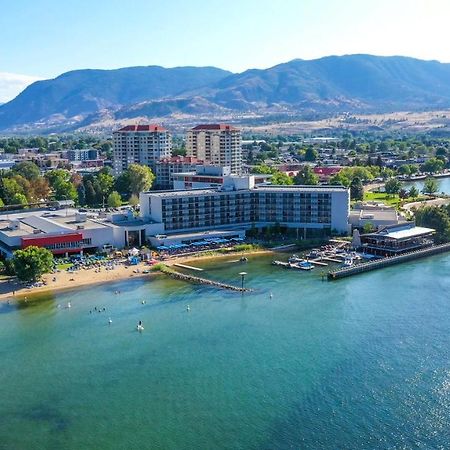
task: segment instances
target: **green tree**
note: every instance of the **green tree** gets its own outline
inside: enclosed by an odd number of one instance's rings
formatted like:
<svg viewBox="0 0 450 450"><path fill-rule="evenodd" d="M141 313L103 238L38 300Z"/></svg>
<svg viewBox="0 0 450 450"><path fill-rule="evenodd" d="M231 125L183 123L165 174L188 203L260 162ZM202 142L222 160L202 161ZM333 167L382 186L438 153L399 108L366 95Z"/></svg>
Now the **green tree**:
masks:
<svg viewBox="0 0 450 450"><path fill-rule="evenodd" d="M422 192L429 195L433 195L438 189L438 184L435 178L431 177L427 177L424 182L424 186L422 190Z"/></svg>
<svg viewBox="0 0 450 450"><path fill-rule="evenodd" d="M40 171L38 166L34 163L30 161L23 161L13 166L12 170L16 173L22 176L28 180L30 180L29 181L38 179L40 176Z"/></svg>
<svg viewBox="0 0 450 450"><path fill-rule="evenodd" d="M398 168L398 172L400 175L404 175L409 176L411 174L411 170L409 165L408 164L404 164Z"/></svg>
<svg viewBox="0 0 450 450"><path fill-rule="evenodd" d="M33 246L29 246L22 250L16 250L13 255L12 264L14 271L19 279L26 281L37 281L43 274L51 271L53 267L53 256L51 252L45 248Z"/></svg>
<svg viewBox="0 0 450 450"><path fill-rule="evenodd" d="M274 185L292 185L293 183L293 179L288 175L283 172L277 171L272 175L271 179L271 183Z"/></svg>
<svg viewBox="0 0 450 450"><path fill-rule="evenodd" d="M418 197L419 196L419 192L417 188L414 186L413 186L409 189L408 196L414 199Z"/></svg>
<svg viewBox="0 0 450 450"><path fill-rule="evenodd" d="M367 222L363 225L362 230L364 234L371 233L375 231L375 229L374 225L370 222Z"/></svg>
<svg viewBox="0 0 450 450"><path fill-rule="evenodd" d="M418 209L415 213L416 225L432 228L436 230L435 241L438 243L446 242L450 240L450 218L447 211L445 207L438 207L426 206Z"/></svg>
<svg viewBox="0 0 450 450"><path fill-rule="evenodd" d="M14 204L13 199L16 194L23 194L23 190L22 188L15 179L6 177L2 177L0 180L0 186L1 196L4 200L6 204Z"/></svg>
<svg viewBox="0 0 450 450"><path fill-rule="evenodd" d="M304 155L304 160L313 162L317 160L318 156L318 152L311 146L307 148Z"/></svg>
<svg viewBox="0 0 450 450"><path fill-rule="evenodd" d="M422 164L420 168L422 172L428 172L433 173L442 171L445 165L443 161L441 159L435 158L430 158L430 159L423 164Z"/></svg>
<svg viewBox="0 0 450 450"><path fill-rule="evenodd" d="M111 192L114 185L114 178L112 175L105 173L100 173L97 177L98 183L99 185L102 198L102 203L104 206L105 199Z"/></svg>
<svg viewBox="0 0 450 450"><path fill-rule="evenodd" d="M319 179L318 175L315 174L313 170L309 165L306 165L302 167L302 168L297 174L294 178L294 184L299 185L316 185L319 183Z"/></svg>
<svg viewBox="0 0 450 450"><path fill-rule="evenodd" d="M28 203L27 197L24 194L20 193L16 193L13 197L11 203L11 204L16 205L27 205Z"/></svg>
<svg viewBox="0 0 450 450"><path fill-rule="evenodd" d="M385 192L388 194L398 194L401 188L401 183L398 179L394 178L391 178L386 181L385 186Z"/></svg>
<svg viewBox="0 0 450 450"><path fill-rule="evenodd" d="M149 167L143 165L135 164L131 164L127 170L129 177L129 192L137 196L139 193L150 189L152 185L155 178L154 174Z"/></svg>
<svg viewBox="0 0 450 450"><path fill-rule="evenodd" d="M111 207L117 207L121 206L122 202L122 200L120 194L116 191L112 191L109 195L107 201L108 206Z"/></svg>
<svg viewBox="0 0 450 450"><path fill-rule="evenodd" d="M360 179L356 177L352 180L350 187L350 194L352 199L355 200L360 201L358 200L363 200L364 194L364 188L362 183Z"/></svg>
<svg viewBox="0 0 450 450"><path fill-rule="evenodd" d="M139 203L139 197L137 195L133 194L130 196L129 203L132 206L137 206Z"/></svg>
<svg viewBox="0 0 450 450"><path fill-rule="evenodd" d="M61 169L56 169L46 173L45 177L46 177L48 181L53 192L53 197L57 200L72 200L76 201L78 198L77 191L74 185L71 180L71 174L67 170Z"/></svg>

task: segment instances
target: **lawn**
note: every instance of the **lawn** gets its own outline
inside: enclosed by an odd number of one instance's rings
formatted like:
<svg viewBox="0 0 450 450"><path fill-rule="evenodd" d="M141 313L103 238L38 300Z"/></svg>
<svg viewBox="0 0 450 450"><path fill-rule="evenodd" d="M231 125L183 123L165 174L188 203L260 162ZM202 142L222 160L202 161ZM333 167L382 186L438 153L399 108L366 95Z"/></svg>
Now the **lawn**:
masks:
<svg viewBox="0 0 450 450"><path fill-rule="evenodd" d="M364 192L364 201L372 201L381 202L387 205L399 208L401 204L413 202L426 200L428 197L421 195L415 198L410 197L402 199L400 199L398 195L389 194L381 192Z"/></svg>
<svg viewBox="0 0 450 450"><path fill-rule="evenodd" d="M63 271L71 267L72 267L73 264L71 263L64 263L62 264L57 264L56 268L59 270Z"/></svg>

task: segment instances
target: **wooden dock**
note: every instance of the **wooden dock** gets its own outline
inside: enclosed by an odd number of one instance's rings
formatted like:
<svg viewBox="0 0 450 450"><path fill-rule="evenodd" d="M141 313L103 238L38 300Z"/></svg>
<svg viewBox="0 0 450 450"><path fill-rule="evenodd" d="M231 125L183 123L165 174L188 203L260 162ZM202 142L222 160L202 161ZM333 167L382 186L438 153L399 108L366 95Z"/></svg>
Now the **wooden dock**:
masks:
<svg viewBox="0 0 450 450"><path fill-rule="evenodd" d="M307 261L314 265L321 266L328 266L328 264L327 263L322 261L323 258L322 258L318 260L312 259L310 259Z"/></svg>
<svg viewBox="0 0 450 450"><path fill-rule="evenodd" d="M329 281L331 281L369 271L378 269L405 262L411 261L417 259L450 251L450 243L438 245L415 251L406 253L401 255L379 259L363 263L329 272L327 276Z"/></svg>
<svg viewBox="0 0 450 450"><path fill-rule="evenodd" d="M252 291L252 289L235 286L220 282L194 276L185 274L175 271L168 271L163 273L175 279L197 284L207 285L227 290L242 292L248 292Z"/></svg>
<svg viewBox="0 0 450 450"><path fill-rule="evenodd" d="M182 268L197 271L203 271L204 269L191 266L179 263L175 263L172 265Z"/></svg>

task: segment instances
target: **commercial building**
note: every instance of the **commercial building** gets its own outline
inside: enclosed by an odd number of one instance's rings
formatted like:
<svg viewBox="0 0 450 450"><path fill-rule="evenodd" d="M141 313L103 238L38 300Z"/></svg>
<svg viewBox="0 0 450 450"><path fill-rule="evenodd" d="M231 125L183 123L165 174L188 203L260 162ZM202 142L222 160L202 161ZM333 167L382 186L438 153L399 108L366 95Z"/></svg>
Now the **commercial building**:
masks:
<svg viewBox="0 0 450 450"><path fill-rule="evenodd" d="M269 226L275 223L304 232L311 229L342 233L348 233L349 199L349 189L338 186L254 186L254 177L242 177L232 180L221 188L177 191L152 191L140 193L141 218L163 225L161 233L178 233L191 231L261 227Z"/></svg>
<svg viewBox="0 0 450 450"><path fill-rule="evenodd" d="M113 148L114 170L117 175L127 169L129 165L134 163L146 165L155 170L156 162L163 158L167 158L171 156L171 137L169 131L158 125L129 125L118 130L113 133Z"/></svg>
<svg viewBox="0 0 450 450"><path fill-rule="evenodd" d="M361 229L366 225L371 225L375 231L376 230L389 226L401 224L406 222L406 220L395 208L382 204L367 202L359 202L353 205L353 209L350 211L349 222L352 227Z"/></svg>
<svg viewBox="0 0 450 450"><path fill-rule="evenodd" d="M147 226L153 232L160 230L160 226L152 230L152 224L144 221L139 217L134 217L131 211L119 214L108 215L104 214L91 214L81 213L74 209L67 209L55 212L53 208L30 211L20 211L0 214L0 253L5 257L10 257L15 250L25 248L31 245L48 248L54 255L78 253L100 250L105 247L112 247L119 248L144 245L147 240L146 236Z"/></svg>
<svg viewBox="0 0 450 450"><path fill-rule="evenodd" d="M361 246L364 252L375 255L382 256L395 256L404 253L428 247L433 244L432 236L436 230L428 228L415 226L415 222L409 222L403 224L386 227L374 233L365 234L361 236Z"/></svg>
<svg viewBox="0 0 450 450"><path fill-rule="evenodd" d="M173 189L174 187L172 174L182 172L190 172L194 171L198 165L203 165L204 161L194 157L180 156L172 156L174 157L164 158L155 162L155 177L156 175L155 186L158 189Z"/></svg>
<svg viewBox="0 0 450 450"><path fill-rule="evenodd" d="M67 158L70 162L91 160L91 161L100 159L99 158L99 151L96 149L71 149L67 151Z"/></svg>
<svg viewBox="0 0 450 450"><path fill-rule="evenodd" d="M192 156L219 166L230 166L232 174L240 174L242 171L242 146L241 131L233 126L222 124L203 124L195 127L187 132L186 141L186 152L188 156Z"/></svg>
<svg viewBox="0 0 450 450"><path fill-rule="evenodd" d="M178 190L205 189L212 188L227 188L228 185L233 190L237 185L241 188L248 188L249 184L249 180L252 180L252 185L256 186L261 185L267 185L272 175L267 174L245 175L232 175L230 167L226 167L211 165L200 165L195 167L195 170L190 172L175 173L172 175L173 183L173 189Z"/></svg>

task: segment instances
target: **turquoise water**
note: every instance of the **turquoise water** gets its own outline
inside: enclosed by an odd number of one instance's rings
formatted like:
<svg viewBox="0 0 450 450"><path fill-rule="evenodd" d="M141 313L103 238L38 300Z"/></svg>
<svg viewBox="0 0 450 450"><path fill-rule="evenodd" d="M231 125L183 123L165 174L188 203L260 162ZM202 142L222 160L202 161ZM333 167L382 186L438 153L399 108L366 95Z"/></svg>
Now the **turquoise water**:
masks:
<svg viewBox="0 0 450 450"><path fill-rule="evenodd" d="M138 279L61 294L20 305L0 304L0 449L350 449L446 449L450 447L450 255L442 255L330 283L320 281L320 269L307 273L271 267L269 257L252 257L247 264L227 262L203 263L204 275L238 284L240 270L248 272L246 284L256 292L242 295L183 283L155 275L151 280ZM145 329L141 334L134 329L138 320L143 320ZM106 308L106 312L88 312L95 307ZM63 308L71 300L72 309Z"/></svg>
<svg viewBox="0 0 450 450"><path fill-rule="evenodd" d="M450 194L450 177L446 177L444 178L436 178L436 180L438 184L438 188L437 192L439 193ZM406 189L409 189L414 185L421 193L424 186L424 180L420 180L412 183L404 183L403 187Z"/></svg>

